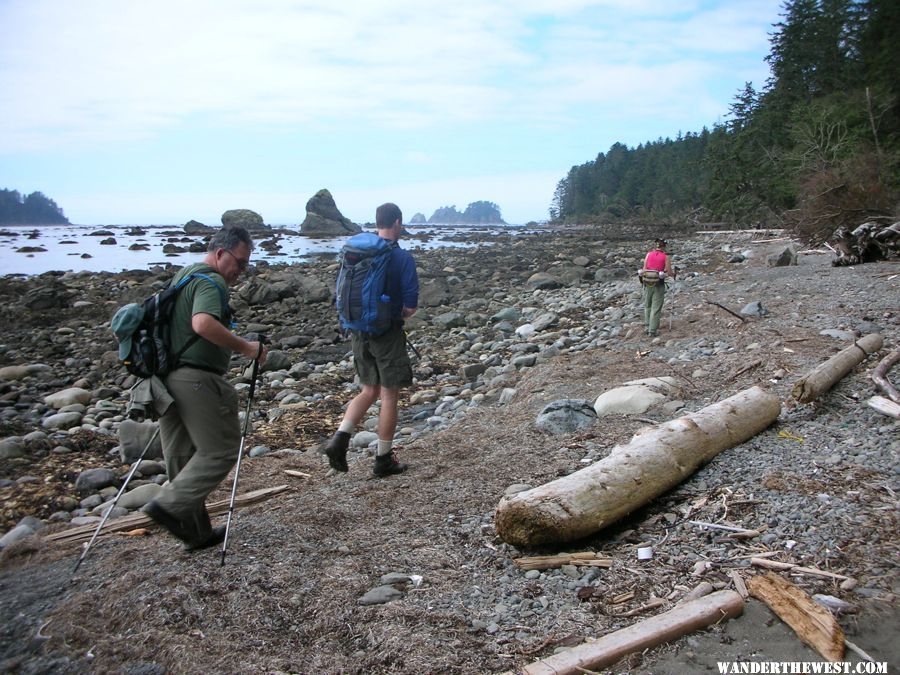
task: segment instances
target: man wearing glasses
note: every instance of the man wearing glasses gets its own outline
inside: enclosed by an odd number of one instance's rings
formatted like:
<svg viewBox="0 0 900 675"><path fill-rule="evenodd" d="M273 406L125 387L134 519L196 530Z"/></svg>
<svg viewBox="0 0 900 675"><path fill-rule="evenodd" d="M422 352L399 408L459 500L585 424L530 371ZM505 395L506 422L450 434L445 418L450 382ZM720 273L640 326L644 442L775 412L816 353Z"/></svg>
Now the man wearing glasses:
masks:
<svg viewBox="0 0 900 675"><path fill-rule="evenodd" d="M172 280L173 285L190 274L196 275L182 288L176 299L170 324L170 352L177 355L175 367L165 378L165 384L175 402L160 419L160 433L169 481L144 509L145 513L184 542L184 549L191 551L216 545L224 539L225 527L213 528L205 504L206 498L227 475L236 462L240 441L237 392L224 376L230 365L231 353L235 352L264 364L268 352L262 342L245 340L231 332L231 313L228 302L229 289L248 267L253 243L245 228L232 227L219 230L210 240L203 262L185 266Z"/></svg>

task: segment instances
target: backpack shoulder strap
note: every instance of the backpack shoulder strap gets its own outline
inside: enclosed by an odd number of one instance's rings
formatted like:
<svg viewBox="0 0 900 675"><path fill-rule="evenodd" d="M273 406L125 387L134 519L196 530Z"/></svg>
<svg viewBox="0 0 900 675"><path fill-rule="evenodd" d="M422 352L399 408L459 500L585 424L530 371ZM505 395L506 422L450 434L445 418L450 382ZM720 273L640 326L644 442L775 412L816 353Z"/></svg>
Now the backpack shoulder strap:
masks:
<svg viewBox="0 0 900 675"><path fill-rule="evenodd" d="M195 278L200 278L205 280L214 286L218 291L220 296L222 308L222 317L220 322L227 327L230 325L231 313L227 300L225 290L210 276L203 272L197 271L189 274L184 277L177 283L176 288L180 289L190 281ZM173 369L177 366L183 354L200 339L200 335L194 333L174 356L172 361L173 365Z"/></svg>

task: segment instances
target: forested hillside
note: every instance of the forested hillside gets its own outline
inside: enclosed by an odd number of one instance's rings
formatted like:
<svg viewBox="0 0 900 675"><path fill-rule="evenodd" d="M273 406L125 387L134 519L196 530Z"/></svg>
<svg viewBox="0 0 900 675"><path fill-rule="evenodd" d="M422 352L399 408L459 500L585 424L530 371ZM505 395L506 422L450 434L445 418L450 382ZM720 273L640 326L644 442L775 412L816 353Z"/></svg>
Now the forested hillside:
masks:
<svg viewBox="0 0 900 675"><path fill-rule="evenodd" d="M65 224L69 222L62 211L53 200L48 198L40 192L35 192L23 197L17 190L0 189L0 224L8 225L41 224Z"/></svg>
<svg viewBox="0 0 900 675"><path fill-rule="evenodd" d="M840 225L856 225L873 216L895 214L900 184L900 61L895 40L900 33L900 3L895 0L789 0L784 3L780 21L774 25L767 59L772 75L759 92L750 82L736 95L725 124L629 148L618 143L592 161L573 167L557 185L550 217L561 222L603 222L623 218L722 220L746 226L785 225L811 240L824 238Z"/></svg>

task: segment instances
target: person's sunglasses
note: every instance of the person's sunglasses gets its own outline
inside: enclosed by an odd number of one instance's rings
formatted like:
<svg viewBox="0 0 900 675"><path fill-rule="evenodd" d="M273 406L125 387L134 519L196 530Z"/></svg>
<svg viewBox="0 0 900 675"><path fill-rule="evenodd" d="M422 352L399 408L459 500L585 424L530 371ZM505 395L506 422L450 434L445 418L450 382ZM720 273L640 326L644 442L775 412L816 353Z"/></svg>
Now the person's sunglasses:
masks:
<svg viewBox="0 0 900 675"><path fill-rule="evenodd" d="M237 264L240 271L244 271L248 268L249 264L249 260L240 259L234 254L229 250L223 249L225 253L229 254L234 259Z"/></svg>

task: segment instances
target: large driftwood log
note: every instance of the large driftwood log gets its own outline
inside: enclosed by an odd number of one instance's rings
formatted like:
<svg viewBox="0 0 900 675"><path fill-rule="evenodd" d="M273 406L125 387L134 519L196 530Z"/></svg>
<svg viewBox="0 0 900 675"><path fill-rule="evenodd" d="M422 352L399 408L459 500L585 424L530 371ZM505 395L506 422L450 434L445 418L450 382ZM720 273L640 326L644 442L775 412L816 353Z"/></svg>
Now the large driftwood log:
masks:
<svg viewBox="0 0 900 675"><path fill-rule="evenodd" d="M814 400L827 391L850 372L853 368L868 357L882 348L883 340L880 334L874 333L863 337L831 358L797 381L792 389L792 396L800 403L808 403Z"/></svg>
<svg viewBox="0 0 900 675"><path fill-rule="evenodd" d="M546 484L502 499L496 509L495 524L498 534L508 543L524 547L577 540L601 530L679 483L721 452L750 438L768 427L780 413L780 401L775 395L758 387L753 387L701 410L640 432L627 445L614 447L608 457L588 467Z"/></svg>
<svg viewBox="0 0 900 675"><path fill-rule="evenodd" d="M670 610L639 623L606 635L596 641L582 644L527 665L518 672L527 675L575 675L608 667L630 653L641 651L672 640L725 619L737 617L743 613L744 601L737 592L723 590L682 604Z"/></svg>

